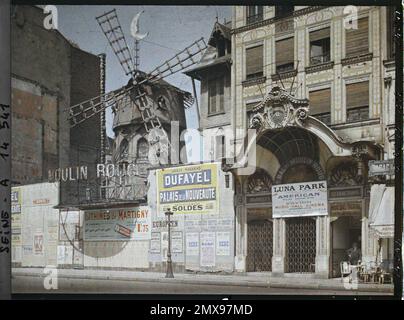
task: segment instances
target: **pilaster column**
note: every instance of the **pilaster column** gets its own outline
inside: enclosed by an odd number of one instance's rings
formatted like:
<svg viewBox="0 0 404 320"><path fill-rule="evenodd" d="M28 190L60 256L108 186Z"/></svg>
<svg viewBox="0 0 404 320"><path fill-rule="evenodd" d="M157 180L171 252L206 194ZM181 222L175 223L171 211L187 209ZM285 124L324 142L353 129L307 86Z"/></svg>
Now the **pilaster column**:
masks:
<svg viewBox="0 0 404 320"><path fill-rule="evenodd" d="M330 262L330 249L331 245L330 236L330 220L329 216L319 216L316 220L316 248L315 271L316 277L325 278L329 278Z"/></svg>
<svg viewBox="0 0 404 320"><path fill-rule="evenodd" d="M372 261L375 262L377 253L377 239L373 234L369 232L369 220L367 217L363 217L362 220L362 234L361 239L362 261L363 263L367 263Z"/></svg>
<svg viewBox="0 0 404 320"><path fill-rule="evenodd" d="M286 230L285 219L279 218L273 219L273 245L272 270L272 276L281 276L285 273L286 245Z"/></svg>
<svg viewBox="0 0 404 320"><path fill-rule="evenodd" d="M246 272L246 249L247 245L246 240L247 242L246 227L246 210L245 206L241 204L242 205L237 205L236 210L236 225L235 223L236 231L236 246L235 267L236 272Z"/></svg>

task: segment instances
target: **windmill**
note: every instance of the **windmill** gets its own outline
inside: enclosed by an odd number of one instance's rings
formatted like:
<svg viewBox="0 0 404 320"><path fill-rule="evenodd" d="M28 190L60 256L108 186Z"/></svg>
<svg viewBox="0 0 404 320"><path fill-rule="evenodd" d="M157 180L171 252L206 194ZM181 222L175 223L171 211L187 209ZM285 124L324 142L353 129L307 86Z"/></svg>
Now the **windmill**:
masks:
<svg viewBox="0 0 404 320"><path fill-rule="evenodd" d="M156 83L169 76L186 69L199 61L198 56L205 50L207 46L203 38L196 41L176 54L173 58L169 59L146 74L137 70L137 62L133 58L129 49L115 9L96 17L96 19L108 41L121 66L126 76L130 76L128 83L124 86L118 89L87 100L70 107L68 119L72 128L110 107L114 110L119 107L119 103L126 99L132 101L138 109L146 132L148 136L148 141L150 150L149 154L156 155L150 160L153 165L165 164L168 157L168 146L169 141L168 136L148 96L146 85L150 85ZM189 107L195 102L191 94L184 97L184 103L185 109ZM137 23L139 15L135 16L136 23L132 22L132 35L133 29L137 30ZM143 35L138 34L140 39Z"/></svg>

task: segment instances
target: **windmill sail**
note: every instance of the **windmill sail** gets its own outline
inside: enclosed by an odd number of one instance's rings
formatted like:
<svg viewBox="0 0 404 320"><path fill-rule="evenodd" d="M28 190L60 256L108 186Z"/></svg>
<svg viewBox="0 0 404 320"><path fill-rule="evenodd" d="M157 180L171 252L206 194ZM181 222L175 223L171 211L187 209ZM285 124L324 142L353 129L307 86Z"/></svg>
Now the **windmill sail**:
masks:
<svg viewBox="0 0 404 320"><path fill-rule="evenodd" d="M97 22L98 22L110 45L118 59L126 75L133 75L134 69L134 63L123 32L115 9L114 9L100 16L96 17Z"/></svg>
<svg viewBox="0 0 404 320"><path fill-rule="evenodd" d="M151 122L150 127L160 127L159 121L154 115L150 114L151 110L147 107L147 101L143 100L142 103L138 103L139 99L143 98L146 94L141 87L142 84L156 82L175 73L182 71L186 69L199 61L197 58L207 47L203 38L201 38L153 70L143 79L134 84L94 98L75 105L70 108L70 118L71 126L73 127L105 109L114 105L125 96L129 94L136 105L146 105L142 108L150 110L140 110L145 120ZM185 97L185 107L189 107L193 102L193 97Z"/></svg>

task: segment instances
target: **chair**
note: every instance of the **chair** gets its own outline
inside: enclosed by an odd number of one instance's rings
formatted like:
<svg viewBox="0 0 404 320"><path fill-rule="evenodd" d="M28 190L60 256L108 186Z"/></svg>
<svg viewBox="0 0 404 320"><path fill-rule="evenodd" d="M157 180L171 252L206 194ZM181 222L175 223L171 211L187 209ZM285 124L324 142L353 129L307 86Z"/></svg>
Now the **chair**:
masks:
<svg viewBox="0 0 404 320"><path fill-rule="evenodd" d="M391 283L392 281L393 261L394 260L383 260L379 267L379 273L378 280L379 284L383 284L387 281Z"/></svg>
<svg viewBox="0 0 404 320"><path fill-rule="evenodd" d="M352 269L350 263L346 261L342 261L340 264L341 276L341 281L343 282L345 277L347 276L350 277L349 280L351 283L351 275Z"/></svg>

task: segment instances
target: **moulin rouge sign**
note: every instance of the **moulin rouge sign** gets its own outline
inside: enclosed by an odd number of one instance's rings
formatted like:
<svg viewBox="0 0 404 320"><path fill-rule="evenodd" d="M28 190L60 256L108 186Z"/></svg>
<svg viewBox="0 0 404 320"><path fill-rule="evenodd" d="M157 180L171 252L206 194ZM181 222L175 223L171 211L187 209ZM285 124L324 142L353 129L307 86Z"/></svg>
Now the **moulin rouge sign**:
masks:
<svg viewBox="0 0 404 320"><path fill-rule="evenodd" d="M110 178L124 176L139 176L139 167L135 164L96 164L96 177L89 177L88 170L88 166L79 166L62 168L54 169L48 171L48 182L62 182L83 180L87 180L93 178L107 177Z"/></svg>

